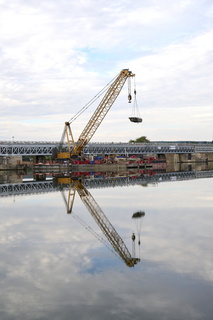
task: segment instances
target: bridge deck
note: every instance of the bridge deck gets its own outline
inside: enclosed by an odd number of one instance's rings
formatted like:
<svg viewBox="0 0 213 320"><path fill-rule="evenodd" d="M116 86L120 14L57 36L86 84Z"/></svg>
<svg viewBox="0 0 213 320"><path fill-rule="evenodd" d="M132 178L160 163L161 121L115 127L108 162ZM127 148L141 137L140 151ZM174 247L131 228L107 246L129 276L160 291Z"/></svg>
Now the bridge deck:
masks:
<svg viewBox="0 0 213 320"><path fill-rule="evenodd" d="M121 155L142 154L157 154L176 153L180 154L187 153L213 153L213 143L171 143L161 143L156 142L154 143L142 143L138 144L126 143L90 143L84 148L83 152L86 154L117 154ZM58 145L58 142L8 142L0 141L0 156L23 156L32 155L30 156L39 155L52 155L52 149Z"/></svg>

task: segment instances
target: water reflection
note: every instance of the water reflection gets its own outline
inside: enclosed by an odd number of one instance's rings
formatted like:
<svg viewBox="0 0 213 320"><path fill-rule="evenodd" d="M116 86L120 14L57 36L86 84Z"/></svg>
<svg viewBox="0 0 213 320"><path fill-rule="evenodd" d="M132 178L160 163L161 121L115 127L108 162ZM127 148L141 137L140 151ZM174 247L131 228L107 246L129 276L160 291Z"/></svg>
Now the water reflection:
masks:
<svg viewBox="0 0 213 320"><path fill-rule="evenodd" d="M213 230L213 218L212 214L213 200L212 194L213 180L211 171L200 171L191 173L185 172L157 173L153 175L136 173L117 177L103 174L79 174L78 180L93 197L128 248L132 248L132 233L137 231L133 214L141 211L146 213L142 221L140 253L135 255L142 260L133 268L129 268L88 231L88 226L102 237L102 231L76 192L73 206L65 207L61 195L62 188L68 205L71 176L61 177L43 176L42 180L35 177L9 177L11 183L5 180L1 185L1 214L0 251L1 255L0 268L1 298L0 319L25 319L117 319L173 319L190 319L211 320L213 312L212 300L213 290L213 261L212 256ZM73 217L77 216L87 224L83 226ZM57 185L55 179L70 179L64 182ZM72 208L72 215L65 213Z"/></svg>
<svg viewBox="0 0 213 320"><path fill-rule="evenodd" d="M73 179L65 177L65 181L61 178L56 179L58 184L61 184L69 182L69 186L68 197L67 202L63 192L63 198L64 198L67 210L67 213L71 213L73 207L75 196L76 190L79 195L82 201L98 225L109 242L116 253L118 254L128 267L132 267L138 263L141 260L131 255L123 240L117 232L104 213L89 191L87 190L79 179ZM133 243L135 240L135 236L132 237ZM134 252L135 255L135 249Z"/></svg>

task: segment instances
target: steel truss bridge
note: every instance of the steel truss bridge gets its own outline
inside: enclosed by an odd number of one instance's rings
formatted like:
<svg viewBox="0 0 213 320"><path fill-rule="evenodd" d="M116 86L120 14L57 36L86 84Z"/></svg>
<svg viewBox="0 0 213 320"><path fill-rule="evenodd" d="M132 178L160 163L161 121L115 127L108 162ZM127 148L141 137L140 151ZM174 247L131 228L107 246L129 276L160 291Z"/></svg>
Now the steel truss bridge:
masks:
<svg viewBox="0 0 213 320"><path fill-rule="evenodd" d="M149 175L147 174L139 176L108 177L92 178L84 178L82 181L83 185L88 189L116 187L120 187L138 185L152 185L157 184L163 182L168 182L190 180L205 178L213 178L213 170L209 170L207 171L192 171L180 172L158 173L154 175ZM46 193L51 192L58 192L62 189L54 186L54 180L48 180L46 181L28 181L20 183L12 183L0 184L0 197L12 196L21 195L29 195ZM64 190L69 189L69 184L64 185Z"/></svg>
<svg viewBox="0 0 213 320"><path fill-rule="evenodd" d="M131 143L90 143L84 148L83 153L87 155L88 154L94 155L97 154L115 154L122 155L145 154L157 154L176 153L180 154L187 153L213 153L213 143L186 143L158 142L153 143L141 143L137 144ZM52 155L53 148L57 147L59 143L57 142L10 142L0 141L0 156L33 156Z"/></svg>

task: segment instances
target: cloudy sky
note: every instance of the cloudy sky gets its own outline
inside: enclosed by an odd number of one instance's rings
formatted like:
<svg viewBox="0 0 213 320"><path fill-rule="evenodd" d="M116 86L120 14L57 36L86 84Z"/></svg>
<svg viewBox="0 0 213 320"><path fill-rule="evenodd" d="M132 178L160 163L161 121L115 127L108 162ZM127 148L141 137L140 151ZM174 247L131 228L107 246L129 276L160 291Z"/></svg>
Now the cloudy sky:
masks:
<svg viewBox="0 0 213 320"><path fill-rule="evenodd" d="M209 0L180 0L176 1L162 0L120 0L107 2L102 0L0 0L0 140L30 140L59 141L65 123L74 115L112 79L124 68L128 68L136 74L137 100L143 122L139 124L131 123L128 119L132 112L132 104L127 103L127 83L91 141L111 142L128 141L144 135L151 140L213 140L213 3ZM95 104L71 125L76 140L97 106Z"/></svg>

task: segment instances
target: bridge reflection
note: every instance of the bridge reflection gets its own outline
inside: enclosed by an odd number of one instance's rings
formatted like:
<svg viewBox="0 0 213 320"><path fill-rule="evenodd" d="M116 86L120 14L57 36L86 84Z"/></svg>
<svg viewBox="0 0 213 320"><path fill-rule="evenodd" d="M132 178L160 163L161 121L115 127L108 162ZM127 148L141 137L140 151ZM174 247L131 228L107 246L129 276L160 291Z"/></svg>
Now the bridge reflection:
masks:
<svg viewBox="0 0 213 320"><path fill-rule="evenodd" d="M63 177L63 187L69 189L69 182L70 178L79 179L82 181L83 186L89 189L96 188L103 188L139 185L147 186L164 182L170 182L188 180L206 178L213 178L213 170L193 171L156 172L150 170L146 171L112 172L81 172L69 173L61 175L57 174L26 175L20 176L5 176L0 185L0 197L19 195L40 194L38 193L57 192L61 189L55 181ZM66 176L67 178L67 184L66 181Z"/></svg>

